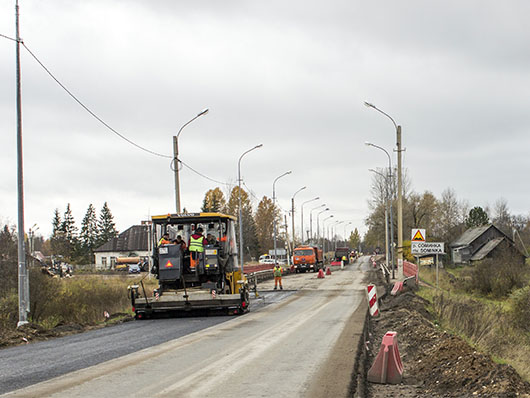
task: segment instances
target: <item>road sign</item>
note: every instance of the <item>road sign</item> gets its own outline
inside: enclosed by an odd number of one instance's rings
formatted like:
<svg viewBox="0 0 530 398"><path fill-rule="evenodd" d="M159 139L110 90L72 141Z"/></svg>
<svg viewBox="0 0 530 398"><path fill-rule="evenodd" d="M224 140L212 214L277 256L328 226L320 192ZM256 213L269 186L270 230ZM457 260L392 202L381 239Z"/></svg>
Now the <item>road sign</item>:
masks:
<svg viewBox="0 0 530 398"><path fill-rule="evenodd" d="M411 237L411 241L416 242L425 242L426 238L426 236L425 229L412 229Z"/></svg>
<svg viewBox="0 0 530 398"><path fill-rule="evenodd" d="M444 242L416 242L412 241L411 244L411 253L414 255L439 254L444 254Z"/></svg>

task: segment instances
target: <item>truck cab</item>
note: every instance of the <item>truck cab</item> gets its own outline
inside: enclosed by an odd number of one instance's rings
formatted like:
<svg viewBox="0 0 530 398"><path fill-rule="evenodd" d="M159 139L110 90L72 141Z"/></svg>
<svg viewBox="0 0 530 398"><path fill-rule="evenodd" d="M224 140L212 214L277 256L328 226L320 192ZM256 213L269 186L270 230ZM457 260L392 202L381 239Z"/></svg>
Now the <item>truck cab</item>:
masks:
<svg viewBox="0 0 530 398"><path fill-rule="evenodd" d="M317 272L318 270L323 268L323 263L322 250L315 246L302 246L294 249L293 254L293 266L295 270L295 273L310 271Z"/></svg>

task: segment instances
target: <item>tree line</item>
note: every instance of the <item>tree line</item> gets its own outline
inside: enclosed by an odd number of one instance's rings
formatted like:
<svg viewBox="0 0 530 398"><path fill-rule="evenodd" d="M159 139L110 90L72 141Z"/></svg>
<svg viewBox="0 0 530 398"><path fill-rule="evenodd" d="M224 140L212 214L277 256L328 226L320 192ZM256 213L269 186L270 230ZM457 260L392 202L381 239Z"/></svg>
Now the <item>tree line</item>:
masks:
<svg viewBox="0 0 530 398"><path fill-rule="evenodd" d="M115 225L113 216L107 202L105 202L97 218L95 207L90 203L82 221L80 230L76 225L69 202L62 217L58 208L55 209L52 224L52 235L50 239L50 251L55 255L61 255L67 261L76 264L89 264L93 262L93 251L97 248L118 235Z"/></svg>
<svg viewBox="0 0 530 398"><path fill-rule="evenodd" d="M271 198L264 196L259 201L255 210L253 208L251 199L248 192L241 188L240 194L239 187L235 187L230 190L227 201L224 194L220 188L216 187L207 191L204 197L201 209L204 212L219 212L238 217L239 207L239 195L241 194L241 209L243 224L244 257L246 261L259 258L260 255L266 253L274 247L273 236L274 220L276 220L277 230L277 248L281 248L285 247L286 239L293 240L289 233L290 229L285 227L285 220L282 220L280 208L274 204ZM341 245L348 245L352 248L358 248L361 239L357 228L351 232L347 242L342 240ZM300 239L295 238L295 244L300 243ZM329 249L331 246L329 241L326 244ZM239 225L237 220L236 226L238 231Z"/></svg>
<svg viewBox="0 0 530 398"><path fill-rule="evenodd" d="M428 240L450 243L460 236L466 229L492 223L512 238L514 231L520 235L515 240L521 250L530 247L530 215L517 215L510 212L507 201L503 198L498 199L491 208L487 206L470 205L468 201L459 199L453 189L446 188L438 199L430 190L419 193L412 190L410 180L405 172L403 176L403 235L404 241L409 240L410 229L417 228L423 228L427 230ZM393 210L394 238L397 243L397 185L395 172L392 180L389 185L388 180L381 175L375 173L372 179L371 197L368 202L370 212L366 219L367 231L364 236L363 243L366 249L385 248L385 206L388 192L395 193L390 195Z"/></svg>

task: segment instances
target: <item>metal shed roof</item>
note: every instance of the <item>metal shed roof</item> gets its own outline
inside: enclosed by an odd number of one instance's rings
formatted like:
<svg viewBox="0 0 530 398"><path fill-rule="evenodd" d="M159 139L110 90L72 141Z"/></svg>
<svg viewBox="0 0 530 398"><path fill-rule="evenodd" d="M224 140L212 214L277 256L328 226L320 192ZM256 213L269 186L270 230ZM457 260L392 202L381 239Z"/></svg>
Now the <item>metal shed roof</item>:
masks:
<svg viewBox="0 0 530 398"><path fill-rule="evenodd" d="M505 238L503 237L498 237L500 238L496 238L489 241L478 250L470 259L470 261L479 261L483 259L501 243Z"/></svg>

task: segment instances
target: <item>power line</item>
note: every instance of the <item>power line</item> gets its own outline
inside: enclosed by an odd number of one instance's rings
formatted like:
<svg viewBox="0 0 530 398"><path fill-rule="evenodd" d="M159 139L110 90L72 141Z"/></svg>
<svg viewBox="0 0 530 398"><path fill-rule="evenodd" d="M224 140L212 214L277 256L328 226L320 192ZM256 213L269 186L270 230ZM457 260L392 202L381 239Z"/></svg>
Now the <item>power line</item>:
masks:
<svg viewBox="0 0 530 398"><path fill-rule="evenodd" d="M92 116L109 130L118 136L132 145L146 152L160 157L167 158L173 158L173 156L161 154L143 147L124 136L117 131L104 121L98 116L82 102L55 77L51 72L36 56L25 44L26 43L20 42L28 52L36 61L48 74L60 87L84 109Z"/></svg>
<svg viewBox="0 0 530 398"><path fill-rule="evenodd" d="M193 172L202 177L216 183L225 185L230 186L231 184L224 182L219 181L211 178L201 173L194 169L190 166L179 159L178 161L184 166L186 167Z"/></svg>
<svg viewBox="0 0 530 398"><path fill-rule="evenodd" d="M0 37L2 37L12 41L15 41L16 43L17 40L8 36L1 34L0 33Z"/></svg>
<svg viewBox="0 0 530 398"><path fill-rule="evenodd" d="M244 187L245 186L252 197L259 202L259 198L255 195L251 189L247 186L245 182L243 182Z"/></svg>
<svg viewBox="0 0 530 398"><path fill-rule="evenodd" d="M124 140L137 148L153 155L165 158L172 159L170 167L173 170L175 158L172 156L159 153L146 148L134 142L118 132L98 116L80 100L63 84L51 72L40 60L26 45L22 40L21 43L28 52L35 60L57 84L86 111L109 130ZM202 177L213 182L229 186L230 184L213 179L199 172L187 164L180 160L177 160L183 165L193 172ZM0 37L2 37L16 42L17 40L0 33Z"/></svg>

